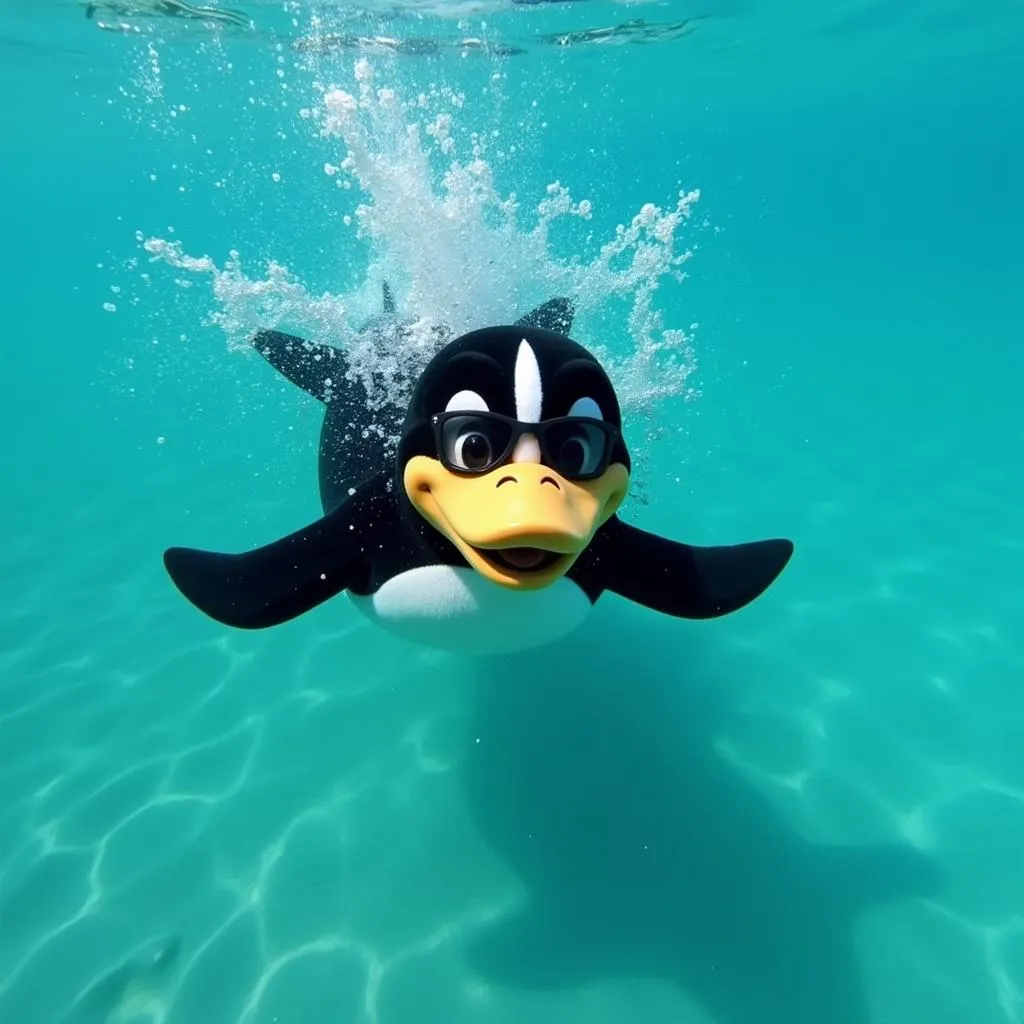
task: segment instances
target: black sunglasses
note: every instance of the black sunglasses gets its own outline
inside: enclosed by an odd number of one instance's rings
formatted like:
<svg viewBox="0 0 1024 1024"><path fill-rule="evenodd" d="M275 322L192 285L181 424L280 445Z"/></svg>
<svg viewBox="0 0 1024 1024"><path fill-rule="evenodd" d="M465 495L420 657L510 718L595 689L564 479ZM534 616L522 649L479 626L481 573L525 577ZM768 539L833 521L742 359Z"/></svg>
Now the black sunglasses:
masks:
<svg viewBox="0 0 1024 1024"><path fill-rule="evenodd" d="M480 474L488 472L508 459L520 437L529 433L538 439L543 462L569 480L588 480L601 476L607 469L618 433L614 425L593 418L581 417L561 417L534 423L526 423L492 412L452 412L432 416L436 450L443 465L449 470L464 474Z"/></svg>

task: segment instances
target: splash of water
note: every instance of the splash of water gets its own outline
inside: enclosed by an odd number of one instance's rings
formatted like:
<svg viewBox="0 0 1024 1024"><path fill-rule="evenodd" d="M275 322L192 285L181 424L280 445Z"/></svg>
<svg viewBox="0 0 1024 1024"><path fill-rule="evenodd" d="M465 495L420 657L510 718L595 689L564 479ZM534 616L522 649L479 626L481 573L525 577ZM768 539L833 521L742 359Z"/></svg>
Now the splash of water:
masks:
<svg viewBox="0 0 1024 1024"><path fill-rule="evenodd" d="M365 285L358 293L313 295L289 268L271 260L263 277L248 275L236 250L221 267L210 256L190 257L179 241L138 236L151 257L189 275L209 275L216 305L207 322L222 329L231 348L247 348L256 329L281 329L344 348L354 373L362 377L377 405L380 388L403 397L433 351L438 326L457 333L494 323L505 323L553 295L572 296L578 308L575 335L605 363L627 415L651 420L666 399L692 399L696 394L689 381L696 366L689 332L665 327L654 297L663 278L684 279L682 267L694 250L678 250L677 237L700 193L681 191L673 208L647 204L588 260L556 256L551 231L556 223L592 219L592 202L574 200L568 188L554 181L533 209L534 223L522 225L526 213L514 193L504 196L497 189L484 135L469 132L469 153L461 154L456 131L465 96L443 86L403 99L394 89L379 86L369 61L356 61L352 90L318 84L318 102L300 113L324 137L341 143L340 161L323 168L344 189L358 188L365 198L355 210L356 236L368 243L371 256ZM401 309L413 311L413 320L400 335L360 330L355 314L366 308L369 293L378 294L381 277L393 283ZM615 305L630 304L625 325Z"/></svg>

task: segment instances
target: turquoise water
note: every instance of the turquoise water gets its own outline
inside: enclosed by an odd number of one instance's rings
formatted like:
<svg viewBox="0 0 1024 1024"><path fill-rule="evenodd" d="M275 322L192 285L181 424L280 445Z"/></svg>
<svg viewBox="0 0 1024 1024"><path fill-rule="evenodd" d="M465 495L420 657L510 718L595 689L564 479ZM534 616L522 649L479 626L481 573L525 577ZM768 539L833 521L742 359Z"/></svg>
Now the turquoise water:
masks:
<svg viewBox="0 0 1024 1024"><path fill-rule="evenodd" d="M24 1024L323 1024L599 1024L1017 1024L1024 1016L1024 598L1022 350L1024 15L1011 3L793 5L785 14L743 0L706 6L569 4L364 14L325 7L240 5L255 27L235 29L50 3L0 12L3 112L4 489L0 629L0 1020ZM415 649L368 625L341 597L273 631L235 632L206 619L173 589L159 558L169 544L243 551L315 519L318 408L240 344L255 326L339 333L375 310L383 275L394 281L401 305L466 325L516 315L561 288L581 297L576 336L613 362L641 480L625 514L636 525L696 544L791 536L797 554L778 582L752 606L717 622L672 621L607 594L578 633L540 652L478 660ZM696 188L689 216L645 251L655 268L602 272L599 251L649 202L666 213ZM321 135L324 89L359 95L361 59L398 105L392 124L367 110L333 135ZM556 45L544 38L642 19L667 26L700 13L690 26L646 43ZM316 36L318 31L445 41L435 55L291 45ZM444 207L440 174L473 161L474 132L496 193L481 197L460 178ZM556 180L592 214L555 216L546 235L529 234ZM411 150L402 141L414 121L442 127ZM520 220L501 228L498 202L516 192ZM338 169L351 145L364 157L354 173ZM659 272L687 252L683 282ZM153 240L178 241L192 269Z"/></svg>

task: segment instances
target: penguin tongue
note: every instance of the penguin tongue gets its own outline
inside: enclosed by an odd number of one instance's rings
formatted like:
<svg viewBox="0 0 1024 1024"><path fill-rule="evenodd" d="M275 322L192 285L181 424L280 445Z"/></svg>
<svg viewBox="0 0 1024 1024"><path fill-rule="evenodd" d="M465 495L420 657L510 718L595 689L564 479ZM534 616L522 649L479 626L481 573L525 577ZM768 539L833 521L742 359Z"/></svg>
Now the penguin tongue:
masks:
<svg viewBox="0 0 1024 1024"><path fill-rule="evenodd" d="M540 549L527 547L501 549L501 558L515 568L525 570L536 568L544 561L548 553Z"/></svg>

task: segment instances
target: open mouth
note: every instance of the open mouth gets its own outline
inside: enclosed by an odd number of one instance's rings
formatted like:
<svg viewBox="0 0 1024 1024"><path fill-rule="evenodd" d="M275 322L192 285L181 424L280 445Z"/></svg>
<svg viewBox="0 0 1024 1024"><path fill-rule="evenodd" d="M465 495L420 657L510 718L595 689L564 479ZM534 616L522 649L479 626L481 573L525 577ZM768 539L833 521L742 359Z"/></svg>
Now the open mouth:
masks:
<svg viewBox="0 0 1024 1024"><path fill-rule="evenodd" d="M519 573L531 573L543 571L553 566L565 556L559 553L532 547L510 547L499 549L476 549L481 556L501 568Z"/></svg>

